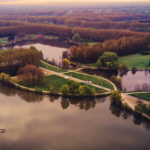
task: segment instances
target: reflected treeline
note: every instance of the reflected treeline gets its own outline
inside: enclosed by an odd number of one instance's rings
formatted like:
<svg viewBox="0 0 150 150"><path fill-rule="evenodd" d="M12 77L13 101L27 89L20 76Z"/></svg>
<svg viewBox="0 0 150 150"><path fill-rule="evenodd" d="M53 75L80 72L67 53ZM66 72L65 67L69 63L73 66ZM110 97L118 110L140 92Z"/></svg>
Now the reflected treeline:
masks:
<svg viewBox="0 0 150 150"><path fill-rule="evenodd" d="M77 98L79 99L75 98L69 98L54 96L49 96L50 102L52 102L53 104L54 101L59 99L60 97L61 99L61 106L63 109L67 109L70 105L73 105L77 107L82 110L86 110L86 111L95 107L97 103L103 103L105 102L105 98L107 97L95 98Z"/></svg>
<svg viewBox="0 0 150 150"><path fill-rule="evenodd" d="M150 91L150 84L144 83L142 85L138 84L135 85L135 91Z"/></svg>
<svg viewBox="0 0 150 150"><path fill-rule="evenodd" d="M105 97L97 98L92 98L94 99L90 98L66 98L59 96L51 96L47 95L49 96L33 93L24 91L9 87L9 86L4 85L0 83L0 93L5 95L8 96L13 96L17 95L18 96L22 99L27 102L33 102L31 103L40 102L46 97L49 98L50 102L52 102L52 103L57 100L60 100L61 97L61 106L63 109L67 109L70 105L75 105L75 106L80 108L81 109L88 110L95 107L96 105L96 103L101 103L105 102Z"/></svg>
<svg viewBox="0 0 150 150"><path fill-rule="evenodd" d="M69 40L61 39L57 40L43 39L37 39L33 40L29 40L19 41L15 44L11 45L13 46L8 46L4 48L12 48L17 45L20 46L29 45L27 44L32 44L41 43L41 44L53 46L63 48L70 48L72 46L78 46L78 44L67 41Z"/></svg>
<svg viewBox="0 0 150 150"><path fill-rule="evenodd" d="M8 96L13 96L17 95L22 99L27 102L31 102L33 103L40 102L46 97L48 98L51 103L52 103L58 100L62 100L60 102L60 106L63 107L61 108L65 110L70 107L69 106L73 105L77 107L81 110L83 110L87 111L91 109L95 108L96 104L100 103L104 103L105 102L107 97L91 98L85 98L81 99L77 98L66 98L58 96L49 96L32 93L24 91L9 87L0 83L0 93L5 95ZM125 120L129 118L131 116L133 116L133 123L136 125L143 125L146 130L149 131L150 131L150 122L146 121L147 120L142 119L142 117L136 115L132 113L132 112L125 109L123 109L114 105L110 105L110 107L109 109L111 113L112 114L117 117L121 117Z"/></svg>
<svg viewBox="0 0 150 150"><path fill-rule="evenodd" d="M119 117L117 118L121 117L125 120L129 118L131 116L133 116L133 123L136 125L143 125L146 130L149 131L150 131L150 121L148 121L144 119L140 116L131 112L131 111L123 109L114 105L110 105L110 109L109 107L111 114L112 114L117 117Z"/></svg>
<svg viewBox="0 0 150 150"><path fill-rule="evenodd" d="M23 90L19 90L5 85L0 83L0 93L5 95L8 96L13 96L17 95L22 99L28 102L40 102L44 99L45 95L38 94L24 91Z"/></svg>

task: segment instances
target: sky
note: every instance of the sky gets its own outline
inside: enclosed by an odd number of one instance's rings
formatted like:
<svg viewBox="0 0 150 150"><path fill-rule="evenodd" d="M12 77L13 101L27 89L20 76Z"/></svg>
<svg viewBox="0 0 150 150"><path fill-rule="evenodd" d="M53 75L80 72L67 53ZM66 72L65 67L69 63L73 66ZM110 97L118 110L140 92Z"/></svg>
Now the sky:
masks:
<svg viewBox="0 0 150 150"><path fill-rule="evenodd" d="M110 2L145 2L143 1L148 2L150 2L150 0L0 0L0 3L3 4L18 4L33 3L45 3L49 2L58 3L62 2L60 3L64 2L62 3L66 2L69 3L74 3L72 2L80 3L78 2L82 3L87 2L85 3L89 2L93 3L94 2L105 2L103 3Z"/></svg>

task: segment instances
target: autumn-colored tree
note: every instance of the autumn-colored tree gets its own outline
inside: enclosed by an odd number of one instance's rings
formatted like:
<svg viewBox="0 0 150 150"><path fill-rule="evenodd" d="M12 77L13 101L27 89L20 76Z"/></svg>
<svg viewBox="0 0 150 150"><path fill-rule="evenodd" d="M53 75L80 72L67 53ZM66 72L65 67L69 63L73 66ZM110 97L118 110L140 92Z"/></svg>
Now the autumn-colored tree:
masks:
<svg viewBox="0 0 150 150"><path fill-rule="evenodd" d="M42 70L33 65L27 65L27 66L20 68L18 72L19 77L23 82L25 85L34 85L34 86L43 84L45 80L45 78L44 74Z"/></svg>
<svg viewBox="0 0 150 150"><path fill-rule="evenodd" d="M62 67L66 69L68 69L70 64L70 61L66 58L65 57L62 61Z"/></svg>

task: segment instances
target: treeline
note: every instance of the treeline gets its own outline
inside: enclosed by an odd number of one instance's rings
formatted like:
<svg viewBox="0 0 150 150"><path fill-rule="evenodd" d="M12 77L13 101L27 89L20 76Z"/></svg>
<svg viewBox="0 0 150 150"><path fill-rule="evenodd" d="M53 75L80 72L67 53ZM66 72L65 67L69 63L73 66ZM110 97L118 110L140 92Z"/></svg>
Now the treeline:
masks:
<svg viewBox="0 0 150 150"><path fill-rule="evenodd" d="M106 21L94 22L80 21L82 27L90 28L91 26L91 28L100 29L126 29L134 31L145 32L150 31L150 23L141 23L137 21L132 21L131 23L125 22L118 22ZM71 23L74 24L76 23L72 21L70 24L71 26Z"/></svg>
<svg viewBox="0 0 150 150"><path fill-rule="evenodd" d="M28 16L36 15L34 16L41 15L63 15L68 11L60 10L58 11L4 11L0 12L3 13L7 15L19 15L17 14L24 15L30 15Z"/></svg>
<svg viewBox="0 0 150 150"><path fill-rule="evenodd" d="M76 27L72 29L72 34L74 34L78 33L81 37L82 38L87 39L91 39L95 41L103 42L109 39L118 39L122 37L128 37L132 36L138 38L145 38L148 43L150 43L150 34L148 33L137 32L124 30L118 30L110 29L112 30L104 29L98 29L84 28Z"/></svg>
<svg viewBox="0 0 150 150"><path fill-rule="evenodd" d="M29 34L35 34L43 32L47 34L52 34L60 36L70 36L72 35L72 31L70 27L63 26L51 25L47 25L41 24L43 25L37 24L29 24L27 25L15 26L5 27L1 27L0 30L0 36L5 36L14 35L18 33L19 32L23 32Z"/></svg>
<svg viewBox="0 0 150 150"><path fill-rule="evenodd" d="M132 36L136 38L145 38L148 43L150 43L150 33L135 32L131 31L123 30L117 30L99 29L83 28L77 27L73 28L65 26L51 25L28 23L30 24L14 26L6 27L1 27L0 30L0 36L6 36L15 35L20 32L23 32L29 34L36 34L40 33L51 34L60 36L71 37L75 34L77 33L84 39L88 39L96 41L103 42L109 39L116 39L116 40L122 37L128 37Z"/></svg>
<svg viewBox="0 0 150 150"><path fill-rule="evenodd" d="M59 24L65 24L65 20L71 17L63 16L29 16L15 15L16 16L12 15L7 15L5 16L0 16L0 19L3 20L12 20L14 21L19 20L19 21L32 23L41 22L47 21L48 22L52 22L56 24L58 23Z"/></svg>
<svg viewBox="0 0 150 150"><path fill-rule="evenodd" d="M0 53L0 72L4 72L9 74L12 75L16 75L17 72L20 67L23 67L29 64L35 65L35 66L39 67L40 63L40 60L41 56L39 51L35 50L28 49L24 48L20 48L16 49L10 50L5 50L5 51Z"/></svg>
<svg viewBox="0 0 150 150"><path fill-rule="evenodd" d="M10 21L4 20L0 20L0 27L5 27L12 26L25 25L25 23L17 21Z"/></svg>
<svg viewBox="0 0 150 150"><path fill-rule="evenodd" d="M123 56L125 55L137 53L141 51L143 49L147 49L147 43L145 39L143 38L127 37L123 37L117 40L107 40L102 44L100 43L96 43L91 46L87 45L89 44L84 44L83 46L75 47L77 46L72 46L70 49L70 54L71 60L77 61L80 62L89 63L96 62L100 55L101 56L104 52L108 51L117 53L119 56Z"/></svg>

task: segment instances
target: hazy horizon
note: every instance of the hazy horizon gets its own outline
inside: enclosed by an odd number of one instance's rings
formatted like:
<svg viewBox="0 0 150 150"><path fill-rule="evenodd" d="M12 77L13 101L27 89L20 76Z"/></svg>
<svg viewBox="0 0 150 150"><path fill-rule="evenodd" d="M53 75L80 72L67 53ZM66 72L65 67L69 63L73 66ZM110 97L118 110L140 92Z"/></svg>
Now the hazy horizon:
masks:
<svg viewBox="0 0 150 150"><path fill-rule="evenodd" d="M73 1L67 0L54 0L56 1L52 0L25 0L27 1L21 0L0 0L0 4L39 4L43 3L41 4L52 3L69 3L67 4L74 3L85 3L86 1L86 5L88 3L105 3L103 4L112 3L138 3L136 2L141 3L150 3L150 0L143 0L145 1L139 0L122 0L124 1L116 0L104 0L106 1L102 0L71 0Z"/></svg>

